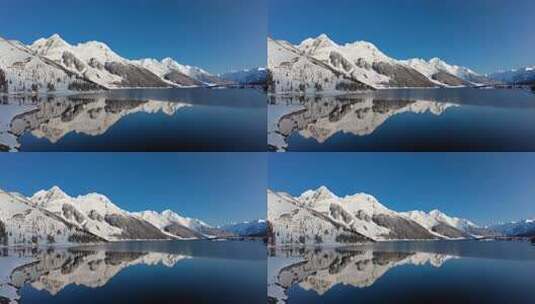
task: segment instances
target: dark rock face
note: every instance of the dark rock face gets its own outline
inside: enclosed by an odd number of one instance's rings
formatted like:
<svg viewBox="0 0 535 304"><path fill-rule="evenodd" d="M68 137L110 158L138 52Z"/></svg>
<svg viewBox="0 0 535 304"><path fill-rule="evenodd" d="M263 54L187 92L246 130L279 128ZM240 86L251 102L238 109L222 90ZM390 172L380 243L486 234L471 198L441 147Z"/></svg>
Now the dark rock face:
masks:
<svg viewBox="0 0 535 304"><path fill-rule="evenodd" d="M147 255L147 253L141 252L106 252L105 255L105 260L106 265L120 265L126 262L130 262L135 260L146 255Z"/></svg>
<svg viewBox="0 0 535 304"><path fill-rule="evenodd" d="M333 217L335 219L340 221L340 220L346 223L348 223L352 221L351 215L340 206L336 204L331 204L329 207L331 217Z"/></svg>
<svg viewBox="0 0 535 304"><path fill-rule="evenodd" d="M123 78L123 81L120 83L116 83L116 85L124 87L165 87L170 86L162 81L158 76L146 69L133 65L129 64L125 64L117 62L108 62L103 66L107 71L111 73L119 76Z"/></svg>
<svg viewBox="0 0 535 304"><path fill-rule="evenodd" d="M385 237L393 239L436 239L437 237L430 233L423 227L415 222L401 217L395 217L381 214L373 216L372 220L378 225L382 226L391 230L390 234Z"/></svg>
<svg viewBox="0 0 535 304"><path fill-rule="evenodd" d="M90 211L88 216L93 220L100 221L101 223L104 219L104 217L95 210L92 210Z"/></svg>
<svg viewBox="0 0 535 304"><path fill-rule="evenodd" d="M68 85L68 89L74 91L94 91L103 89L102 87L94 83L85 80L77 79L72 82Z"/></svg>
<svg viewBox="0 0 535 304"><path fill-rule="evenodd" d="M464 86L469 85L469 83L462 79L458 77L443 71L441 71L431 76L432 79L451 86Z"/></svg>
<svg viewBox="0 0 535 304"><path fill-rule="evenodd" d="M169 239L169 237L161 232L155 227L149 223L145 221L131 217L128 217L120 215L106 215L104 219L107 223L123 230L123 233L117 237L124 239Z"/></svg>
<svg viewBox="0 0 535 304"><path fill-rule="evenodd" d="M170 72L164 76L164 79L168 80L179 85L186 86L195 86L202 85L202 83L178 71L172 71Z"/></svg>
<svg viewBox="0 0 535 304"><path fill-rule="evenodd" d="M395 65L383 62L373 63L372 68L378 73L390 77L391 79L388 85L392 86L401 87L435 87L436 85L427 78L427 77L415 70L401 65Z"/></svg>
<svg viewBox="0 0 535 304"><path fill-rule="evenodd" d="M8 93L8 83L5 72L1 69L0 70L0 93Z"/></svg>
<svg viewBox="0 0 535 304"><path fill-rule="evenodd" d="M471 236L466 233L451 226L444 224L440 224L436 225L431 229L432 231L451 238L468 238Z"/></svg>
<svg viewBox="0 0 535 304"><path fill-rule="evenodd" d="M106 99L105 101L105 105L104 110L105 108L106 113L119 113L133 109L143 105L143 104L147 103L147 101L141 100L124 100Z"/></svg>
<svg viewBox="0 0 535 304"><path fill-rule="evenodd" d="M348 91L352 92L371 89L370 88L370 87L363 83L358 81L343 81L336 84L335 89L341 91Z"/></svg>
<svg viewBox="0 0 535 304"><path fill-rule="evenodd" d="M95 58L91 58L88 64L92 67L99 70L103 70L104 69L104 65L99 61Z"/></svg>
<svg viewBox="0 0 535 304"><path fill-rule="evenodd" d="M84 70L85 68L85 64L71 53L72 52L65 51L62 55L62 59L65 66L69 68L75 68L76 70L80 72Z"/></svg>
<svg viewBox="0 0 535 304"><path fill-rule="evenodd" d="M274 232L273 225L269 220L267 223L267 243L271 246L275 246L276 244L276 237Z"/></svg>
<svg viewBox="0 0 535 304"><path fill-rule="evenodd" d="M201 234L186 227L177 223L174 223L164 228L165 231L173 235L183 238L195 238L204 239L205 237Z"/></svg>
<svg viewBox="0 0 535 304"><path fill-rule="evenodd" d="M335 67L337 68L341 68L347 72L351 70L352 66L350 62L342 55L337 52L333 51L329 54L329 56L330 64Z"/></svg>
<svg viewBox="0 0 535 304"><path fill-rule="evenodd" d="M373 99L373 104L372 109L374 113L380 113L384 114L392 112L401 109L414 103L416 102L413 100L385 100L375 99L374 101Z"/></svg>
<svg viewBox="0 0 535 304"><path fill-rule="evenodd" d="M62 211L65 218L69 220L73 220L74 219L77 223L81 223L83 222L85 218L84 215L77 211L73 206L65 204L65 205L62 206Z"/></svg>
<svg viewBox="0 0 535 304"><path fill-rule="evenodd" d="M357 233L344 233L344 232L339 234L335 237L336 242L343 243L356 243L369 242L369 239Z"/></svg>
<svg viewBox="0 0 535 304"><path fill-rule="evenodd" d="M2 245L7 246L8 242L8 235L6 231L5 225L0 219L0 245Z"/></svg>

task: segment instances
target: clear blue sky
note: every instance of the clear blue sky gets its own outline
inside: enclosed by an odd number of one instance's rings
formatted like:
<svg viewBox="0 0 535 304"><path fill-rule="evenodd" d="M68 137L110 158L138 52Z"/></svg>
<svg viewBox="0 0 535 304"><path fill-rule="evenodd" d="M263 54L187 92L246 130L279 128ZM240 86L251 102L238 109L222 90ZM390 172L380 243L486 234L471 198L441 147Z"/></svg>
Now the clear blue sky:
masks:
<svg viewBox="0 0 535 304"><path fill-rule="evenodd" d="M339 44L359 40L366 40L375 44L388 55L400 59L418 57L427 59L438 57L452 63L469 67L481 73L485 73L527 65L535 65L535 52L535 1L530 0L351 0L269 0L269 32L272 37L297 43L308 37L315 37L322 33L326 33Z"/></svg>
<svg viewBox="0 0 535 304"><path fill-rule="evenodd" d="M53 1L33 0L2 0L0 4L0 36L29 43L41 37L47 37L58 32L67 42L76 43L89 40L96 40L104 42L122 56L132 59L144 57L164 58L169 56L184 64L200 66L214 73L224 72L232 69L239 69L266 65L267 7L267 0L90 0L57 0Z"/></svg>
<svg viewBox="0 0 535 304"><path fill-rule="evenodd" d="M131 211L139 211L149 209L159 211L171 209L182 215L199 218L215 225L266 217L267 158L266 154L260 153L78 153L21 153L19 154L0 154L0 188L7 191L17 191L29 196L41 189L48 189L54 185L58 185L67 193L74 196L91 192L98 192L106 195L121 208Z"/></svg>
<svg viewBox="0 0 535 304"><path fill-rule="evenodd" d="M324 184L339 196L363 192L372 194L388 207L397 211L440 209L450 215L468 218L480 224L486 224L535 217L535 154L498 153L494 154L470 153L461 154L456 153L299 153L269 154L269 187L276 191L283 191L297 195L308 189L314 189Z"/></svg>

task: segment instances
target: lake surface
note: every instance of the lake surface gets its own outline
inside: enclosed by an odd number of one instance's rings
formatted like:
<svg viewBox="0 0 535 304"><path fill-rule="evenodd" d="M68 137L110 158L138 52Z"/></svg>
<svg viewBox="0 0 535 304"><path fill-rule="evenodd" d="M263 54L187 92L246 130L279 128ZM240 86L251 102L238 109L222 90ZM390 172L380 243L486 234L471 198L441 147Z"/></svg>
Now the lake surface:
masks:
<svg viewBox="0 0 535 304"><path fill-rule="evenodd" d="M346 96L271 96L268 105L268 143L271 150L284 151L535 151L535 94L529 91L520 89L489 89L460 88L456 89L414 89L382 90Z"/></svg>
<svg viewBox="0 0 535 304"><path fill-rule="evenodd" d="M223 89L193 88L191 89L164 89L116 90L93 94L70 96L25 97L5 96L0 105L0 134L0 143L4 150L37 151L266 151L266 96L263 92L253 89Z"/></svg>
<svg viewBox="0 0 535 304"><path fill-rule="evenodd" d="M532 284L535 273L535 246L528 242L511 241L429 241L427 242L389 242L342 248L270 248L268 263L268 295L272 303L347 303L351 302L368 303L450 303L454 304L473 303L532 303L535 298L535 289Z"/></svg>
<svg viewBox="0 0 535 304"><path fill-rule="evenodd" d="M0 303L7 298L13 298L19 295L21 304L75 303L79 304L88 303L132 304L163 303L266 303L266 245L260 241L162 241L160 242L138 242L116 243L97 246L56 249L25 250L5 249L0 257Z"/></svg>

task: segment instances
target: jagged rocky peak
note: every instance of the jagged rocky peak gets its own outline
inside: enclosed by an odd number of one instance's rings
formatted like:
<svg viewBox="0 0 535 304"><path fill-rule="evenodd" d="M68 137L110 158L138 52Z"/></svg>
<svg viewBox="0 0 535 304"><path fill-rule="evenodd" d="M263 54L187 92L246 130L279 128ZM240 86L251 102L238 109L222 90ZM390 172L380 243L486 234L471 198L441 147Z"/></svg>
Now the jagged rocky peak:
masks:
<svg viewBox="0 0 535 304"><path fill-rule="evenodd" d="M35 193L30 199L33 202L38 205L45 204L51 201L62 199L70 198L70 196L65 193L60 187L55 185L48 190L41 190Z"/></svg>
<svg viewBox="0 0 535 304"><path fill-rule="evenodd" d="M39 49L46 48L61 47L65 46L69 47L71 45L65 41L59 34L56 33L47 38L41 38L36 40L31 46L31 48L37 48L39 53Z"/></svg>
<svg viewBox="0 0 535 304"><path fill-rule="evenodd" d="M325 186L320 186L320 187L314 190L308 190L302 193L298 198L298 200L306 204L314 203L317 202L329 199L334 199L339 198Z"/></svg>
<svg viewBox="0 0 535 304"><path fill-rule="evenodd" d="M302 43L298 45L298 48L305 50L312 49L316 49L324 47L334 47L338 46L336 43L325 34L322 34L315 38L308 38L301 42Z"/></svg>

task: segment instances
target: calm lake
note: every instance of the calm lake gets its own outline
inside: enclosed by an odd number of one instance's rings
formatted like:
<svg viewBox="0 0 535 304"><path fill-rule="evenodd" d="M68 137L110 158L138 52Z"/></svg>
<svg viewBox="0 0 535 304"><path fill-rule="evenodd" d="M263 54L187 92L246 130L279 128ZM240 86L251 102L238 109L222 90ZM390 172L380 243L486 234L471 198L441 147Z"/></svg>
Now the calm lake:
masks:
<svg viewBox="0 0 535 304"><path fill-rule="evenodd" d="M253 89L223 89L193 88L191 89L162 89L116 90L93 94L70 96L25 97L5 96L0 104L0 135L0 145L7 149L25 151L266 151L266 96L263 92Z"/></svg>
<svg viewBox="0 0 535 304"><path fill-rule="evenodd" d="M261 241L162 241L160 242L138 242L116 243L96 246L61 249L21 250L5 249L0 259L0 279L4 278L8 283L0 281L0 303L19 294L21 304L46 303L82 304L87 303L133 304L162 303L266 303L266 245Z"/></svg>
<svg viewBox="0 0 535 304"><path fill-rule="evenodd" d="M271 150L284 151L535 151L535 94L529 91L520 89L502 89L451 88L447 89L412 89L382 90L345 96L271 96L268 105L268 142Z"/></svg>
<svg viewBox="0 0 535 304"><path fill-rule="evenodd" d="M511 241L429 241L427 242L388 242L344 248L316 248L270 249L268 261L268 295L272 303L347 303L351 302L368 303L456 303L532 303L535 296L533 281L535 274L535 246L528 242Z"/></svg>

